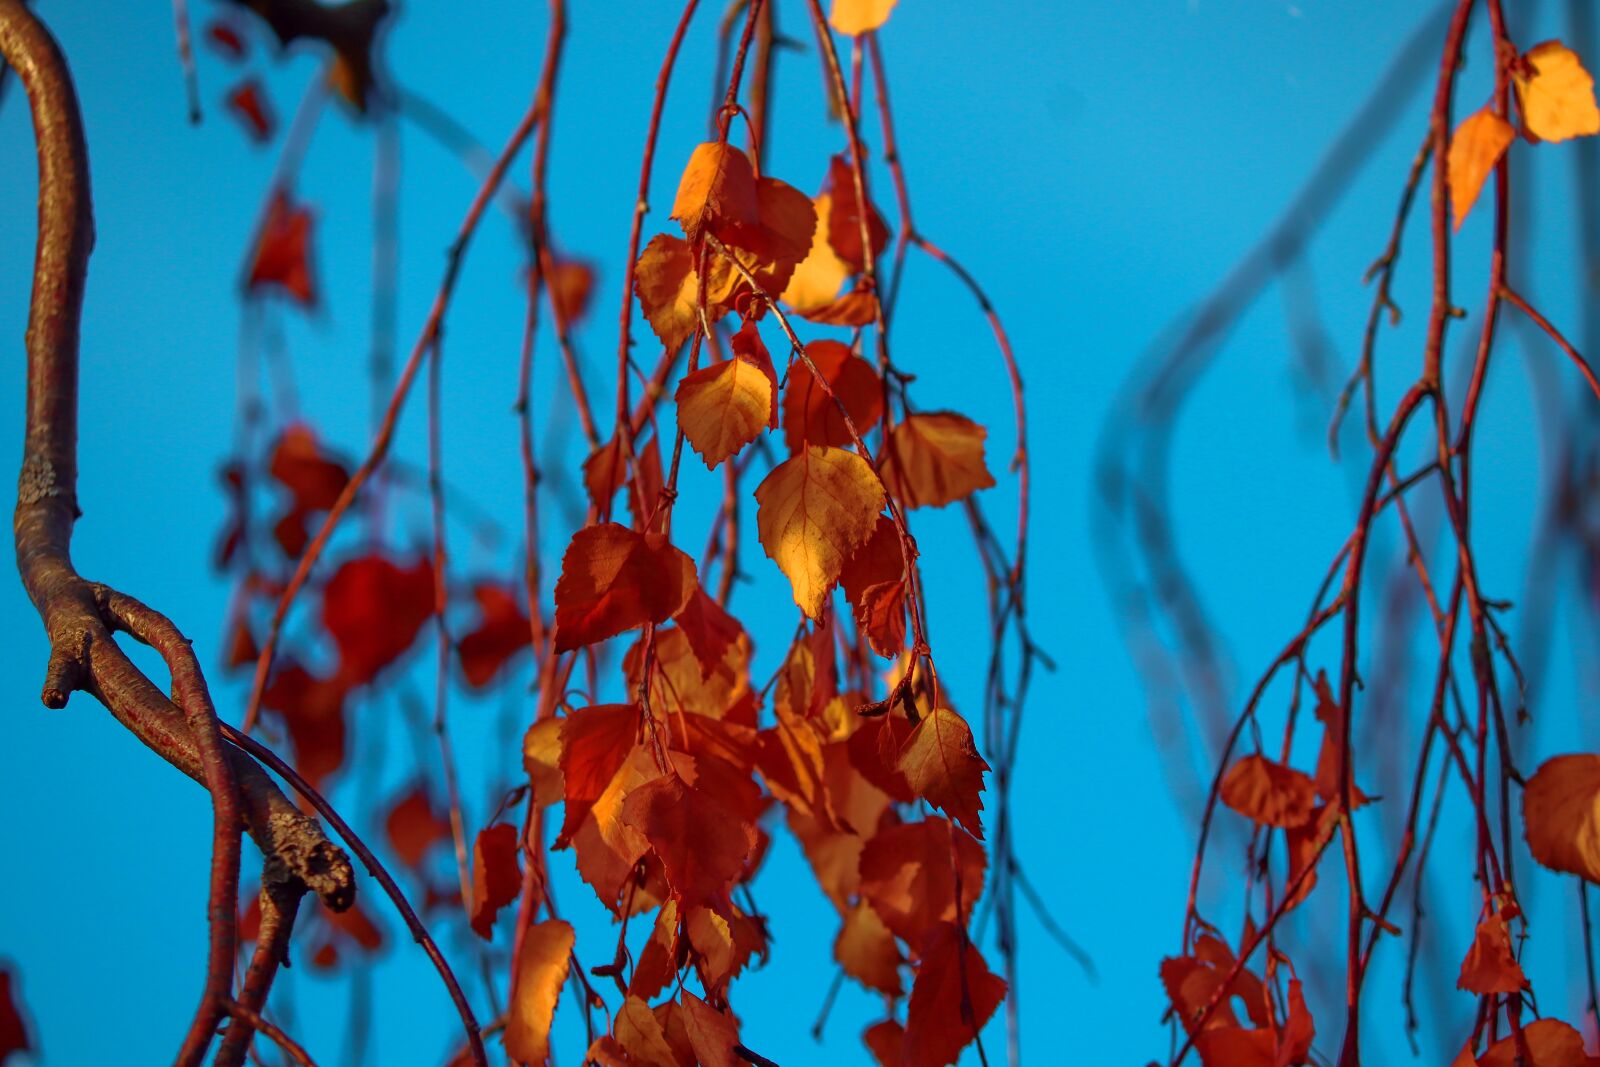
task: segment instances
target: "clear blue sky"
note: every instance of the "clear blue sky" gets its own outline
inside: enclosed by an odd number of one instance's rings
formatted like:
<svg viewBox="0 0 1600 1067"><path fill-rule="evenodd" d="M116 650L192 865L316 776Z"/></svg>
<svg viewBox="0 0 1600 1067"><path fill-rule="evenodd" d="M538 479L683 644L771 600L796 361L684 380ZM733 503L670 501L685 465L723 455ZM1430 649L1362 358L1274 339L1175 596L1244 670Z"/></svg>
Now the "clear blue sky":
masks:
<svg viewBox="0 0 1600 1067"><path fill-rule="evenodd" d="M1032 586L1035 634L1061 665L1035 685L1015 789L1022 860L1057 918L1093 955L1100 979L1093 985L1026 914L1022 923L1023 1050L1031 1063L1137 1064L1166 1054L1157 962L1177 950L1197 815L1177 803L1089 544L1095 436L1126 373L1164 324L1197 301L1278 215L1429 6L1381 0L1178 0L994 5L903 0L882 36L919 225L981 277L1009 325L1029 386L1037 477ZM216 664L228 591L207 564L226 505L215 475L232 442L239 307L233 286L274 155L249 146L219 104L236 71L200 48L205 125L187 125L168 5L38 1L72 65L87 120L98 224L83 334L79 569L168 611ZM0 858L0 958L17 967L45 1064L158 1063L169 1058L200 990L210 812L204 793L140 747L87 696L51 713L36 700L47 652L41 628L17 581L0 579ZM1186 409L1175 443L1173 498L1188 561L1230 645L1235 686L1246 685L1292 631L1352 516L1355 468L1335 466L1322 443L1328 405L1296 371L1279 288L1255 305ZM574 4L550 177L554 229L564 247L599 264L600 294L579 342L594 374L606 380L638 156L657 68L677 4ZM281 316L304 415L348 455L365 448L372 154L370 131L330 112L319 127L297 187L318 212L319 314ZM463 277L446 341L446 463L453 479L515 529L521 497L512 398L522 310L514 235L500 215L487 219ZM391 68L494 147L504 140L531 93L544 33L544 5L411 2L390 35ZM778 846L756 890L778 933L772 963L733 989L751 1045L786 1064L856 1060L859 1029L878 1016L871 996L847 987L818 1049L806 1035L831 978L832 914L791 843ZM894 341L924 406L957 408L989 425L997 474L1009 447L1009 398L984 321L949 275L913 258ZM1503 348L1480 433L1477 534L1490 588L1519 598L1541 461L1523 364L1553 358L1538 340ZM1387 102L1401 117L1323 230L1309 264L1337 377L1353 362L1367 299L1360 274L1380 249L1424 115L1416 90ZM31 131L14 84L0 114L0 441L20 439L26 289L34 237ZM413 127L403 128L400 341L415 338L475 178ZM963 521L956 513L918 515L942 665L961 707L977 717L982 612ZM371 1064L438 1063L451 1038L450 1006L384 906L374 903L392 940L376 976ZM791 5L779 5L807 50L782 59L770 169L809 190L841 140L822 115L813 44ZM1556 322L1576 323L1570 153L1556 147L1533 162L1538 231L1524 278ZM653 227L705 118L716 4L685 47L663 134ZM1535 891L1543 906L1529 965L1546 1011L1576 1018L1580 991L1564 944L1571 894L1550 884ZM324 1063L344 1063L345 985L288 975L295 1031ZM1460 837L1446 824L1440 953L1452 974L1474 897ZM1559 654L1533 753L1578 746L1574 709L1593 697ZM1393 945L1373 980L1369 1063L1403 1063ZM454 720L469 781L496 740L501 702L458 700ZM1458 1049L1473 999L1453 992L1420 1000L1433 1063ZM343 781L337 801L364 818L394 795L411 757L396 726L385 779ZM308 55L264 62L255 55L283 120L317 67ZM511 573L510 545L480 546L455 531L461 573ZM590 946L607 944L604 923L573 878L557 886ZM1564 4L1545 3L1513 29L1524 44L1564 34ZM1307 977L1324 1034L1336 1031L1337 968ZM557 1015L558 1063L575 1063L582 1033L569 1000ZM413 403L397 451L412 463L424 457L424 421ZM1391 391L1417 357L1412 331L1389 341ZM1401 300L1420 318L1424 277L1404 271ZM397 537L423 541L426 513L403 509ZM217 676L218 707L236 717L244 694ZM1208 886L1208 915L1233 923L1232 901ZM470 972L471 945L457 930L445 947ZM769 658L781 648L788 610L761 646ZM1302 917L1293 937L1316 944L1320 926ZM487 816L485 796L470 795L469 823ZM1215 862L1235 864L1242 850L1225 839ZM770 579L747 594L787 602ZM1562 629L1559 650L1593 638ZM1484 78L1481 39L1468 77Z"/></svg>

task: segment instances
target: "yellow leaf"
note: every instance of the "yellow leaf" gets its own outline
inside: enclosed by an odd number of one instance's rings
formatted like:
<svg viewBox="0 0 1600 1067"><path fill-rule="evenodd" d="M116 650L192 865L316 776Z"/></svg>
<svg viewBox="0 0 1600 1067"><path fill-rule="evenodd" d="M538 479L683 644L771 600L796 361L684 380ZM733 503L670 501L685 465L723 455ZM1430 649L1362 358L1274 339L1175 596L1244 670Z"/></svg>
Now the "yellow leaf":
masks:
<svg viewBox="0 0 1600 1067"><path fill-rule="evenodd" d="M1533 72L1530 76L1517 76L1515 82L1522 114L1529 131L1541 140L1555 142L1600 132L1600 109L1596 103L1593 79L1576 54L1560 42L1552 40L1536 45L1522 57Z"/></svg>
<svg viewBox="0 0 1600 1067"><path fill-rule="evenodd" d="M990 768L977 752L970 727L960 715L946 708L938 708L922 718L900 752L898 768L916 793L957 820L976 837L982 839L980 816L983 773Z"/></svg>
<svg viewBox="0 0 1600 1067"><path fill-rule="evenodd" d="M504 1042L508 1053L515 1061L536 1064L543 1064L549 1053L549 1033L558 996L568 974L569 958L575 939L573 928L563 920L551 919L530 926L524 936L506 1024Z"/></svg>
<svg viewBox="0 0 1600 1067"><path fill-rule="evenodd" d="M1569 754L1554 757L1541 766L1527 784L1523 795L1525 833L1531 853L1538 862L1554 870L1575 874L1600 884L1600 756L1589 754Z"/></svg>
<svg viewBox="0 0 1600 1067"><path fill-rule="evenodd" d="M756 490L758 535L764 549L791 581L796 604L812 619L819 618L826 597L856 547L870 535L885 504L883 486L867 461L852 451L828 447L807 446L794 457L775 468Z"/></svg>
<svg viewBox="0 0 1600 1067"><path fill-rule="evenodd" d="M693 371L682 380L676 395L679 427L710 469L736 454L759 435L771 421L775 397L773 382L760 368L742 358L733 358Z"/></svg>
<svg viewBox="0 0 1600 1067"><path fill-rule="evenodd" d="M795 269L781 295L783 302L803 312L811 309L825 307L833 302L850 273L850 268L834 251L828 241L829 217L832 207L832 195L824 193L815 199L814 204L817 221L809 252Z"/></svg>
<svg viewBox="0 0 1600 1067"><path fill-rule="evenodd" d="M867 987L892 996L900 996L903 991L899 970L902 960L892 933L869 904L861 900L847 913L833 946L835 959L846 973Z"/></svg>
<svg viewBox="0 0 1600 1067"><path fill-rule="evenodd" d="M898 0L834 0L828 20L835 30L843 34L856 35L877 30L887 19Z"/></svg>
<svg viewBox="0 0 1600 1067"><path fill-rule="evenodd" d="M684 343L700 324L698 307L700 282L688 244L682 239L666 234L657 234L641 253L635 270L635 290L642 309L656 334L666 348L675 349ZM719 257L708 257L706 304L708 321L714 323L727 311L726 303L731 296L737 280L732 269Z"/></svg>
<svg viewBox="0 0 1600 1067"><path fill-rule="evenodd" d="M995 484L986 467L984 456L985 427L951 411L911 415L895 427L883 459L883 471L891 492L909 508L928 506L942 507Z"/></svg>
<svg viewBox="0 0 1600 1067"><path fill-rule="evenodd" d="M529 776L536 804L546 806L563 801L564 794L563 777L560 765L562 719L551 717L534 722L526 732L523 741L523 765Z"/></svg>
<svg viewBox="0 0 1600 1067"><path fill-rule="evenodd" d="M1514 138L1514 131L1509 123L1486 107L1470 116L1459 125L1451 141L1448 157L1448 180L1455 225L1458 230L1474 204L1486 179L1496 166Z"/></svg>

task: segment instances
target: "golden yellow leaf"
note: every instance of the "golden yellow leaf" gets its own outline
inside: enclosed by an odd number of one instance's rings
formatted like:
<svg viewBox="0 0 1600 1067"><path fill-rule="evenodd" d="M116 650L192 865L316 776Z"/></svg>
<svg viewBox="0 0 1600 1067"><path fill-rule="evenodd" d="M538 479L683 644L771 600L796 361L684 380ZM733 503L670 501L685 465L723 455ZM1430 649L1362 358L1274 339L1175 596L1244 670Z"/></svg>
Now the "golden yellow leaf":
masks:
<svg viewBox="0 0 1600 1067"><path fill-rule="evenodd" d="M534 722L526 732L523 741L523 765L529 776L536 805L545 806L561 802L564 796L563 776L559 764L562 745L561 736L562 719L551 717Z"/></svg>
<svg viewBox="0 0 1600 1067"><path fill-rule="evenodd" d="M758 536L764 549L791 581L795 602L809 618L819 618L826 597L856 547L870 535L885 504L883 486L867 461L850 450L827 447L808 446L774 469L756 490Z"/></svg>
<svg viewBox="0 0 1600 1067"><path fill-rule="evenodd" d="M1552 40L1533 46L1522 58L1533 74L1514 78L1521 110L1528 130L1540 140L1555 142L1600 132L1600 109L1596 103L1593 79L1576 54L1559 41Z"/></svg>
<svg viewBox="0 0 1600 1067"><path fill-rule="evenodd" d="M1448 178L1455 228L1459 228L1475 202L1487 177L1494 169L1514 138L1514 130L1506 120L1486 107L1467 118L1459 125L1452 138L1448 156Z"/></svg>
<svg viewBox="0 0 1600 1067"><path fill-rule="evenodd" d="M826 307L834 301L850 273L850 268L834 251L828 241L829 219L832 203L832 195L824 193L815 199L814 204L817 222L808 253L795 269L781 295L783 301L803 313L812 309Z"/></svg>
<svg viewBox="0 0 1600 1067"><path fill-rule="evenodd" d="M877 30L887 19L898 0L834 0L828 20L835 30L843 34L856 35Z"/></svg>
<svg viewBox="0 0 1600 1067"><path fill-rule="evenodd" d="M697 370L684 377L676 394L679 425L689 442L711 469L733 456L758 436L771 421L775 398L774 383L762 369L742 358L732 358Z"/></svg>
<svg viewBox="0 0 1600 1067"><path fill-rule="evenodd" d="M755 176L749 158L738 148L725 143L707 142L695 148L681 178L670 217L679 221L687 235L694 240L705 227L721 235L733 228L756 225L760 219Z"/></svg>
<svg viewBox="0 0 1600 1067"><path fill-rule="evenodd" d="M900 996L903 991L899 970L902 959L893 934L869 904L863 901L857 903L847 914L833 945L835 959L846 973L867 987L892 996Z"/></svg>
<svg viewBox="0 0 1600 1067"><path fill-rule="evenodd" d="M531 925L524 934L507 1020L504 1041L508 1054L519 1063L543 1064L549 1051L549 1033L558 996L568 974L569 958L575 939L573 928L561 919L552 919Z"/></svg>
<svg viewBox="0 0 1600 1067"><path fill-rule="evenodd" d="M909 508L928 506L941 507L995 484L986 467L984 455L985 427L953 412L932 412L913 415L896 425L884 454L882 467L889 490Z"/></svg>
<svg viewBox="0 0 1600 1067"><path fill-rule="evenodd" d="M1575 874L1600 884L1600 755L1568 754L1554 757L1543 764L1527 783L1523 797L1525 832L1531 853L1538 862L1554 870Z"/></svg>

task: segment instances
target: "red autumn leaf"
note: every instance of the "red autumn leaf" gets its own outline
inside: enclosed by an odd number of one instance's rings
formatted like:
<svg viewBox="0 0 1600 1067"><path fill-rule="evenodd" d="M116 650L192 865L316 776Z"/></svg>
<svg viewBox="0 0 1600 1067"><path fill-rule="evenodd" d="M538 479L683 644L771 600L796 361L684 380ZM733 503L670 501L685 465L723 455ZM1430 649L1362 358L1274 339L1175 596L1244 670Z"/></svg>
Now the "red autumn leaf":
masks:
<svg viewBox="0 0 1600 1067"><path fill-rule="evenodd" d="M1312 779L1304 773L1277 763L1257 754L1241 758L1230 768L1221 785L1221 799L1227 806L1253 820L1266 825L1283 828L1303 826L1310 820L1317 795Z"/></svg>
<svg viewBox="0 0 1600 1067"><path fill-rule="evenodd" d="M254 663L259 656L259 648L251 630L248 620L242 611L235 619L229 630L224 659L224 666L231 671Z"/></svg>
<svg viewBox="0 0 1600 1067"><path fill-rule="evenodd" d="M367 684L411 647L425 622L434 614L436 595L432 562L424 556L404 569L379 553L348 560L334 574L323 591L321 620L340 653L340 677L349 685Z"/></svg>
<svg viewBox="0 0 1600 1067"><path fill-rule="evenodd" d="M862 1040L874 1057L879 1067L902 1067L903 1059L904 1028L897 1020L887 1019L870 1026L864 1031Z"/></svg>
<svg viewBox="0 0 1600 1067"><path fill-rule="evenodd" d="M596 801L609 786L635 746L640 729L641 710L631 703L588 707L576 710L561 720L561 753L559 763L563 778L565 807L563 824L554 844L556 848L565 847Z"/></svg>
<svg viewBox="0 0 1600 1067"><path fill-rule="evenodd" d="M932 817L916 822L887 827L879 831L864 845L859 862L862 895L895 934L910 945L918 945L927 931L939 922L965 923L982 893L987 861L981 844L943 817ZM959 858L959 884L952 856Z"/></svg>
<svg viewBox="0 0 1600 1067"><path fill-rule="evenodd" d="M740 1046L738 1021L731 1014L718 1011L688 990L683 990L680 995L683 1011L682 1019L696 1060L702 1067L744 1067L746 1060L735 1052L735 1048Z"/></svg>
<svg viewBox="0 0 1600 1067"><path fill-rule="evenodd" d="M288 558L298 558L304 551L309 539L307 520L315 513L332 508L349 478L346 468L322 449L314 432L302 424L292 424L284 430L275 444L269 463L268 474L290 494L289 507L274 525L274 536Z"/></svg>
<svg viewBox="0 0 1600 1067"><path fill-rule="evenodd" d="M905 604L906 584L902 579L870 586L863 594L857 613L857 624L876 654L892 660L904 650L907 620Z"/></svg>
<svg viewBox="0 0 1600 1067"><path fill-rule="evenodd" d="M848 761L867 781L900 803L914 803L916 794L899 768L899 757L914 727L902 714L891 714L864 719L847 741Z"/></svg>
<svg viewBox="0 0 1600 1067"><path fill-rule="evenodd" d="M226 99L229 110L240 122L253 141L259 144L270 140L275 129L275 117L264 88L258 79L252 77L240 83L228 95Z"/></svg>
<svg viewBox="0 0 1600 1067"><path fill-rule="evenodd" d="M977 752L971 729L962 717L947 708L937 708L922 717L901 751L897 765L914 791L931 805L943 810L979 839L983 838L980 818L983 775L990 768Z"/></svg>
<svg viewBox="0 0 1600 1067"><path fill-rule="evenodd" d="M28 1052L33 1049L28 1034L28 1025L23 1015L19 997L14 987L13 975L9 968L0 967L0 1064L4 1064L13 1053Z"/></svg>
<svg viewBox="0 0 1600 1067"><path fill-rule="evenodd" d="M795 364L790 371L790 381L783 398L783 424L786 441L791 452L798 452L807 444L819 446L850 446L854 441L839 407L841 402L858 434L864 437L877 423L882 414L882 382L874 369L842 343L831 340L816 340L804 346L806 354L816 368L816 375L802 363ZM818 379L818 374L833 394L831 398Z"/></svg>
<svg viewBox="0 0 1600 1067"><path fill-rule="evenodd" d="M605 523L579 529L566 551L555 591L555 651L566 652L649 623L661 623L681 611L697 587L694 562L660 534L640 534L617 523Z"/></svg>
<svg viewBox="0 0 1600 1067"><path fill-rule="evenodd" d="M990 972L978 948L954 922L936 923L919 942L920 959L909 1003L902 1047L903 1067L945 1067L956 1062L962 1049L973 1041L1006 995L1006 982Z"/></svg>
<svg viewBox="0 0 1600 1067"><path fill-rule="evenodd" d="M985 427L951 411L912 414L895 426L883 450L882 473L889 491L909 508L940 507L969 498L975 492L995 485L984 457Z"/></svg>
<svg viewBox="0 0 1600 1067"><path fill-rule="evenodd" d="M1334 696L1325 672L1319 672L1313 686L1317 699L1314 710L1316 718L1322 723L1324 730L1314 778L1317 794L1325 802L1331 805L1342 804L1342 781L1340 777L1340 754L1344 741L1344 710ZM1353 810L1370 802L1365 793L1351 782L1351 800Z"/></svg>
<svg viewBox="0 0 1600 1067"><path fill-rule="evenodd" d="M1509 930L1500 914L1490 914L1477 923L1473 942L1462 962L1456 988L1483 995L1518 993L1528 985L1524 972L1513 951Z"/></svg>
<svg viewBox="0 0 1600 1067"><path fill-rule="evenodd" d="M549 919L529 926L522 942L509 1006L504 1040L507 1054L519 1063L544 1064L549 1052L549 1034L560 991L567 977L575 935L572 927L560 919Z"/></svg>
<svg viewBox="0 0 1600 1067"><path fill-rule="evenodd" d="M421 867L429 850L437 843L451 837L450 821L436 813L427 790L418 784L396 802L385 818L385 830L392 849L405 866L416 869Z"/></svg>
<svg viewBox="0 0 1600 1067"><path fill-rule="evenodd" d="M629 793L623 804L623 820L643 834L664 866L669 885L683 907L709 907L724 913L730 908L729 896L757 842L754 824L740 810L742 798L713 790L704 775L692 786L675 772L645 784ZM749 790L756 789L747 776L742 780Z"/></svg>
<svg viewBox="0 0 1600 1067"><path fill-rule="evenodd" d="M470 923L474 931L485 940L492 939L495 916L500 908L516 900L521 890L522 877L519 860L519 834L515 825L499 822L480 831L474 844L472 889L473 897L470 913Z"/></svg>
<svg viewBox="0 0 1600 1067"><path fill-rule="evenodd" d="M315 306L317 299L311 273L309 247L312 216L307 208L293 203L285 192L279 190L273 194L246 276L246 288L253 293L276 287L304 306Z"/></svg>
<svg viewBox="0 0 1600 1067"><path fill-rule="evenodd" d="M826 191L832 197L828 223L828 240L838 257L848 265L854 274L864 270L864 247L862 241L862 214L851 162L845 155L836 155L831 159ZM869 234L874 255L881 253L887 244L889 230L878 210L869 204L867 213Z"/></svg>
<svg viewBox="0 0 1600 1067"><path fill-rule="evenodd" d="M213 48L229 60L238 61L244 57L246 50L246 42L235 26L219 19L213 19L206 25L205 36Z"/></svg>
<svg viewBox="0 0 1600 1067"><path fill-rule="evenodd" d="M472 689L481 689L493 682L503 667L520 652L531 646L530 620L520 606L516 592L494 583L484 582L474 587L473 594L479 609L480 617L477 626L459 640L457 650L466 682Z"/></svg>
<svg viewBox="0 0 1600 1067"><path fill-rule="evenodd" d="M1586 1053L1582 1034L1569 1024L1552 1017L1533 1021L1523 1026L1520 1033L1512 1033L1496 1042L1475 1060L1478 1067L1591 1067L1594 1061Z"/></svg>
<svg viewBox="0 0 1600 1067"><path fill-rule="evenodd" d="M833 946L834 958L845 972L868 988L896 997L903 994L899 968L903 961L893 935L872 907L863 902L857 904L848 911Z"/></svg>
<svg viewBox="0 0 1600 1067"><path fill-rule="evenodd" d="M881 583L899 581L905 573L903 551L898 531L892 519L880 514L870 537L858 547L844 566L840 576L840 584L848 601L859 611L867 589Z"/></svg>
<svg viewBox="0 0 1600 1067"><path fill-rule="evenodd" d="M729 648L738 640L743 631L739 622L701 588L698 584L686 604L676 617L676 625L681 630L701 669L702 678L709 679L714 671L721 665Z"/></svg>
<svg viewBox="0 0 1600 1067"><path fill-rule="evenodd" d="M263 708L281 715L287 728L294 754L294 764L299 773L315 786L340 767L345 759L346 731L344 700L347 690L342 680L319 678L294 662L284 662L264 692L262 700Z"/></svg>

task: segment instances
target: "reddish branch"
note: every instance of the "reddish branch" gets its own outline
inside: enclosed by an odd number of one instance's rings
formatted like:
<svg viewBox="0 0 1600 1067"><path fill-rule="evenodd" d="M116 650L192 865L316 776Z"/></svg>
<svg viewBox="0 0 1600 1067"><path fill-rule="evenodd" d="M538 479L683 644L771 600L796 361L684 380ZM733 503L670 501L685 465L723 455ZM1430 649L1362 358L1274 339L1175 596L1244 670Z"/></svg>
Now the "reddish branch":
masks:
<svg viewBox="0 0 1600 1067"><path fill-rule="evenodd" d="M187 641L169 620L133 599L78 575L69 558L71 531L78 515L76 481L78 334L87 264L94 237L87 158L75 92L64 60L50 35L20 0L0 0L0 52L22 81L33 114L39 167L39 230L26 343L28 370L24 453L14 523L18 568L25 588L43 620L51 648L42 695L45 705L61 709L75 689L91 693L148 747L205 786L212 793L215 821L208 913L210 936L207 975L201 1003L178 1056L178 1063L200 1063L231 998L240 833L248 829L264 854L270 874L296 894L311 888L335 909L347 908L354 896L349 860L325 837L319 824L296 809L254 762L224 746L203 677ZM132 664L111 636L119 629L155 647L173 678L170 700Z"/></svg>

